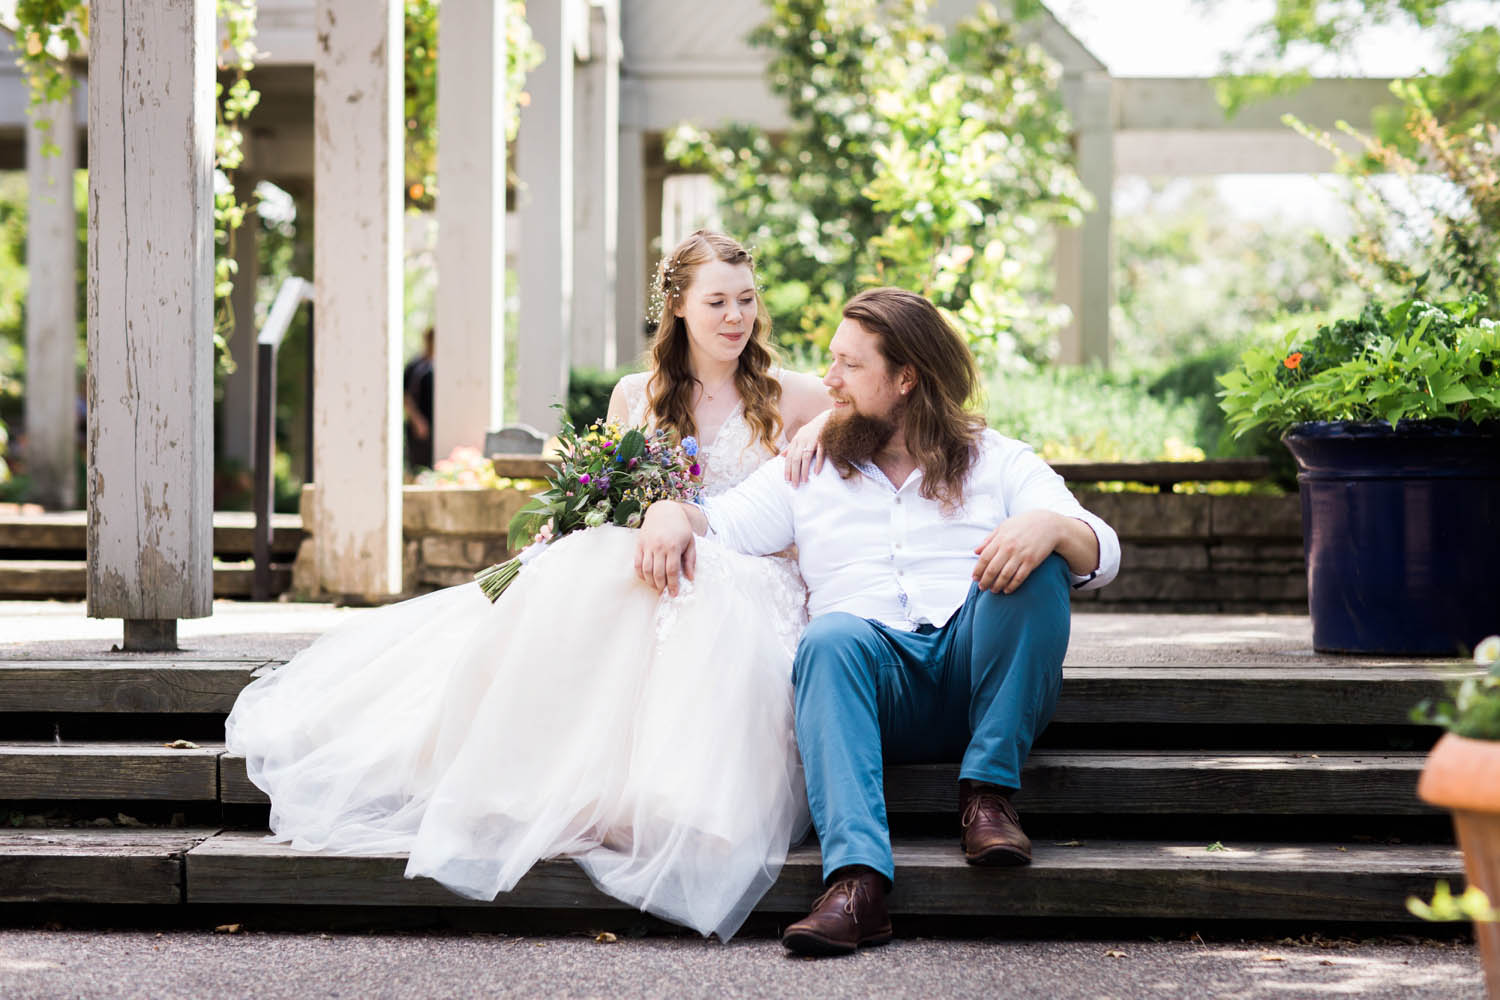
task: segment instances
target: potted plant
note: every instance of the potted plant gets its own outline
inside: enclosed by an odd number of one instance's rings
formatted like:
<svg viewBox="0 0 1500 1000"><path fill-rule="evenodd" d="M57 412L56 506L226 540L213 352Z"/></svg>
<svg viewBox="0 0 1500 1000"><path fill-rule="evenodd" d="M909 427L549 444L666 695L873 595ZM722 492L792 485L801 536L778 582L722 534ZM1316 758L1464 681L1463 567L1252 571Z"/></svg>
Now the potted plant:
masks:
<svg viewBox="0 0 1500 1000"><path fill-rule="evenodd" d="M1236 435L1262 426L1279 433L1297 462L1315 649L1323 652L1452 655L1470 651L1500 614L1500 589L1493 584L1493 569L1500 561L1500 325L1478 315L1486 300L1474 296L1439 304L1414 297L1387 309L1373 303L1358 317L1320 326L1311 336L1293 329L1274 343L1245 350L1238 367L1221 377L1221 404Z"/></svg>
<svg viewBox="0 0 1500 1000"><path fill-rule="evenodd" d="M1500 1000L1500 922L1490 900L1500 901L1500 636L1493 635L1481 641L1475 652L1475 662L1489 669L1482 675L1463 680L1453 700L1435 705L1425 702L1412 713L1416 721L1440 725L1448 730L1430 753L1418 786L1418 796L1430 803L1451 810L1464 859L1469 889L1462 897L1452 897L1443 884L1431 905L1413 899L1407 903L1415 914L1431 919L1474 919L1490 996Z"/></svg>

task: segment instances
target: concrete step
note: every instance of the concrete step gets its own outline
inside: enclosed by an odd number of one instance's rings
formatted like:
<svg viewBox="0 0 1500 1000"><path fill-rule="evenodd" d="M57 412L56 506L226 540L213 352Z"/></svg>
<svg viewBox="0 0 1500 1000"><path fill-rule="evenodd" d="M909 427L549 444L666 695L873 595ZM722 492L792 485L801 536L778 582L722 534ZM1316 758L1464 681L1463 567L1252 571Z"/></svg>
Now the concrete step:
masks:
<svg viewBox="0 0 1500 1000"><path fill-rule="evenodd" d="M85 511L62 511L30 514L0 513L0 550L18 554L24 551L71 552L81 559L87 547L87 516ZM218 511L213 514L213 543L215 555L222 557L249 557L253 552L254 517L250 512ZM300 514L274 514L272 518L272 551L275 559L289 560L294 557L304 535Z"/></svg>
<svg viewBox="0 0 1500 1000"><path fill-rule="evenodd" d="M1416 798L1415 787L1425 759L1422 753L1291 752L1269 753L1209 753L1182 751L1043 750L1036 751L1027 763L1016 805L1028 814L1195 815L1307 815L1382 816L1427 815L1436 812ZM243 757L225 753L221 743L182 748L142 742L63 743L0 743L0 801L127 801L220 802L231 805L265 805L268 798L246 778ZM956 812L957 764L891 766L886 773L887 808L894 814L939 814Z"/></svg>
<svg viewBox="0 0 1500 1000"><path fill-rule="evenodd" d="M65 600L82 599L86 594L87 563L81 559L2 559L0 563L0 598L41 598ZM218 598L250 598L253 592L254 564L248 561L229 562L216 559L214 563L214 596ZM289 590L291 585L291 567L284 563L276 563L271 567L271 596L277 596Z"/></svg>
<svg viewBox="0 0 1500 1000"><path fill-rule="evenodd" d="M1428 895L1437 879L1463 883L1459 851L1448 847L1343 845L1328 843L1234 843L1215 851L1200 843L1161 841L1037 842L1033 866L987 870L965 864L952 838L910 837L896 840L897 885L889 901L894 914L1077 918L1229 920L1412 922L1403 905L1408 895ZM515 888L492 903L463 899L427 879L404 879L404 855L350 856L297 851L268 841L254 832L195 830L6 831L0 834L0 902L178 902L227 905L403 907L430 906L620 910L624 905L598 892L577 867L564 859L539 863ZM820 857L816 843L794 848L779 880L757 908L764 913L801 914L821 889Z"/></svg>
<svg viewBox="0 0 1500 1000"><path fill-rule="evenodd" d="M1312 659L1307 664L1208 662L1194 666L1140 662L1094 665L1086 661L1065 664L1063 688L1053 725L1170 726L1387 726L1408 724L1410 708L1425 698L1441 697L1452 683L1477 671L1472 664ZM206 661L180 656L47 660L4 659L0 651L0 712L75 713L189 712L227 714L240 688L258 671L276 668L277 660Z"/></svg>

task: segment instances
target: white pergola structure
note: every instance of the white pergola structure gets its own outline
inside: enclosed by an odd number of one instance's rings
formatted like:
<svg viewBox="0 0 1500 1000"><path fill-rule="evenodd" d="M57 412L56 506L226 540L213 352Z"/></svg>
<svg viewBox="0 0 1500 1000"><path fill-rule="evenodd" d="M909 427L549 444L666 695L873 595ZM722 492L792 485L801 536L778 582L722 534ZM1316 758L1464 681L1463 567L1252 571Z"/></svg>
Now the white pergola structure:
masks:
<svg viewBox="0 0 1500 1000"><path fill-rule="evenodd" d="M766 15L760 4L705 5L693 0L557 0L529 5L530 24L548 59L529 78L515 157L521 185L506 244L503 21L493 0L443 0L440 44L436 447L439 455L517 419L550 430L570 366L614 367L638 356L662 211L662 133L683 120L706 126L747 120L774 132L788 123L764 82L765 55L743 39ZM211 327L207 232L212 182L204 159L212 130L211 1L94 0L93 88L88 89L91 204L89 434L90 612L125 619L137 638L165 635L165 623L210 612ZM373 600L400 591L400 8L396 0L260 0L257 83L265 96L251 123L243 184L264 178L313 196L316 219L315 534L321 585L331 594ZM1384 80L1319 80L1287 101L1224 120L1206 80L1117 79L1049 14L1026 27L1063 65L1063 93L1076 129L1080 170L1098 205L1082 228L1059 238L1057 292L1075 316L1062 348L1064 360L1103 359L1108 353L1110 190L1120 174L1325 171L1327 156L1280 124L1283 110L1326 128L1339 118L1367 126L1372 107L1389 99ZM56 502L66 504L72 418L59 401L74 399L68 307L59 291L33 280L28 341L28 460L39 479L56 473ZM46 199L68 160L43 159L23 137L25 92L17 70L0 64L0 163L24 155L35 177L29 252L33 274L72 274L69 199ZM240 370L226 385L223 448L248 455L254 304L241 282L233 343ZM518 274L517 413L502 412L506 259ZM938 0L933 15L951 25L974 0ZM242 232L241 273L253 272L254 246ZM162 40L128 50L121 38Z"/></svg>

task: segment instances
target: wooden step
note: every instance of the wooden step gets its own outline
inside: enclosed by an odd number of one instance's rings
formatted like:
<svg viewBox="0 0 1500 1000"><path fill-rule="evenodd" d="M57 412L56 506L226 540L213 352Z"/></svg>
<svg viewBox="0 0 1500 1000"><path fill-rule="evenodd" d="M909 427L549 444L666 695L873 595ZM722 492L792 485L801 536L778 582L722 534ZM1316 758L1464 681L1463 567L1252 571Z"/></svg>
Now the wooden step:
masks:
<svg viewBox="0 0 1500 1000"><path fill-rule="evenodd" d="M218 760L223 746L177 749L158 744L96 743L58 745L45 743L4 743L0 745L0 800L108 800L215 801L218 797Z"/></svg>
<svg viewBox="0 0 1500 1000"><path fill-rule="evenodd" d="M1407 725L1411 708L1424 698L1442 697L1454 681L1474 674L1477 668L1442 662L1423 664L1330 663L1322 659L1304 666L1228 664L1218 666L1110 665L1067 664L1054 724L1251 726L1258 725ZM256 670L273 669L277 661L251 660L210 665L187 657L181 659L40 661L0 660L0 711L83 712L178 711L228 713L239 690ZM159 708L131 708L134 703Z"/></svg>
<svg viewBox="0 0 1500 1000"><path fill-rule="evenodd" d="M183 902L184 855L194 846L215 835L215 829L110 829L69 829L5 830L0 833L0 903L78 903L177 904Z"/></svg>
<svg viewBox="0 0 1500 1000"><path fill-rule="evenodd" d="M265 660L205 661L134 656L107 661L44 660L28 661L0 661L0 712L63 713L190 713L227 714L241 690L256 670L268 665Z"/></svg>
<svg viewBox="0 0 1500 1000"><path fill-rule="evenodd" d="M1419 753L1197 753L1186 751L1133 752L1037 750L1023 770L1023 789L1016 799L1017 807L1030 814L1231 815L1426 815L1436 811L1415 797L1415 789L1426 755ZM886 805L891 814L956 813L957 764L892 766L886 770ZM220 761L220 795L225 804L266 804L267 796L246 778L244 758L226 753Z"/></svg>
<svg viewBox="0 0 1500 1000"><path fill-rule="evenodd" d="M86 594L87 563L83 560L40 560L0 559L0 595L10 598L82 599ZM214 596L224 598L248 598L252 595L254 570L251 562L223 562L214 560ZM271 569L271 592L274 597L291 588L291 568L284 564L274 564Z"/></svg>
<svg viewBox="0 0 1500 1000"><path fill-rule="evenodd" d="M85 511L62 511L30 514L0 513L0 550L30 550L69 551L82 555L87 549L87 516ZM246 557L253 553L254 517L250 512L218 511L213 514L213 547L216 555ZM304 536L300 514L273 514L272 556L281 559L293 559Z"/></svg>
<svg viewBox="0 0 1500 1000"><path fill-rule="evenodd" d="M1462 861L1457 850L1447 847L1317 844L1234 844L1212 852L1202 843L1135 841L1036 843L1033 866L990 870L966 865L952 838L910 838L896 841L897 884L890 901L893 913L1038 917L1100 917L1121 918L1412 921L1403 904L1409 894L1428 895L1437 878L1462 883ZM564 860L539 863L516 887L493 904L462 899L430 881L404 879L404 856L349 856L297 851L249 832L223 832L196 845L186 855L186 901L223 904L402 906L482 906L619 909L624 905L598 892L576 866ZM822 888L819 851L815 844L794 849L780 878L757 909L774 913L802 913Z"/></svg>

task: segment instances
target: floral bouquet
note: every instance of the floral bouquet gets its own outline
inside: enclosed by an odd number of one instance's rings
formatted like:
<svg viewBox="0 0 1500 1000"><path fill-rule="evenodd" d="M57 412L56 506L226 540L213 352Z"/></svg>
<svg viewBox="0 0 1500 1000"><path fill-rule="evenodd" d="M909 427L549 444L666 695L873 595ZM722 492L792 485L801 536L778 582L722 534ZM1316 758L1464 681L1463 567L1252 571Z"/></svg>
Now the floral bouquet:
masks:
<svg viewBox="0 0 1500 1000"><path fill-rule="evenodd" d="M474 574L483 592L493 601L511 584L525 563L553 541L575 531L610 524L638 528L648 505L659 500L695 501L701 492L701 468L697 461L698 445L692 436L675 443L671 432L596 421L580 434L566 418L559 434L558 457L546 482L550 485L517 513L507 532L513 549L522 538L531 542L517 557Z"/></svg>

